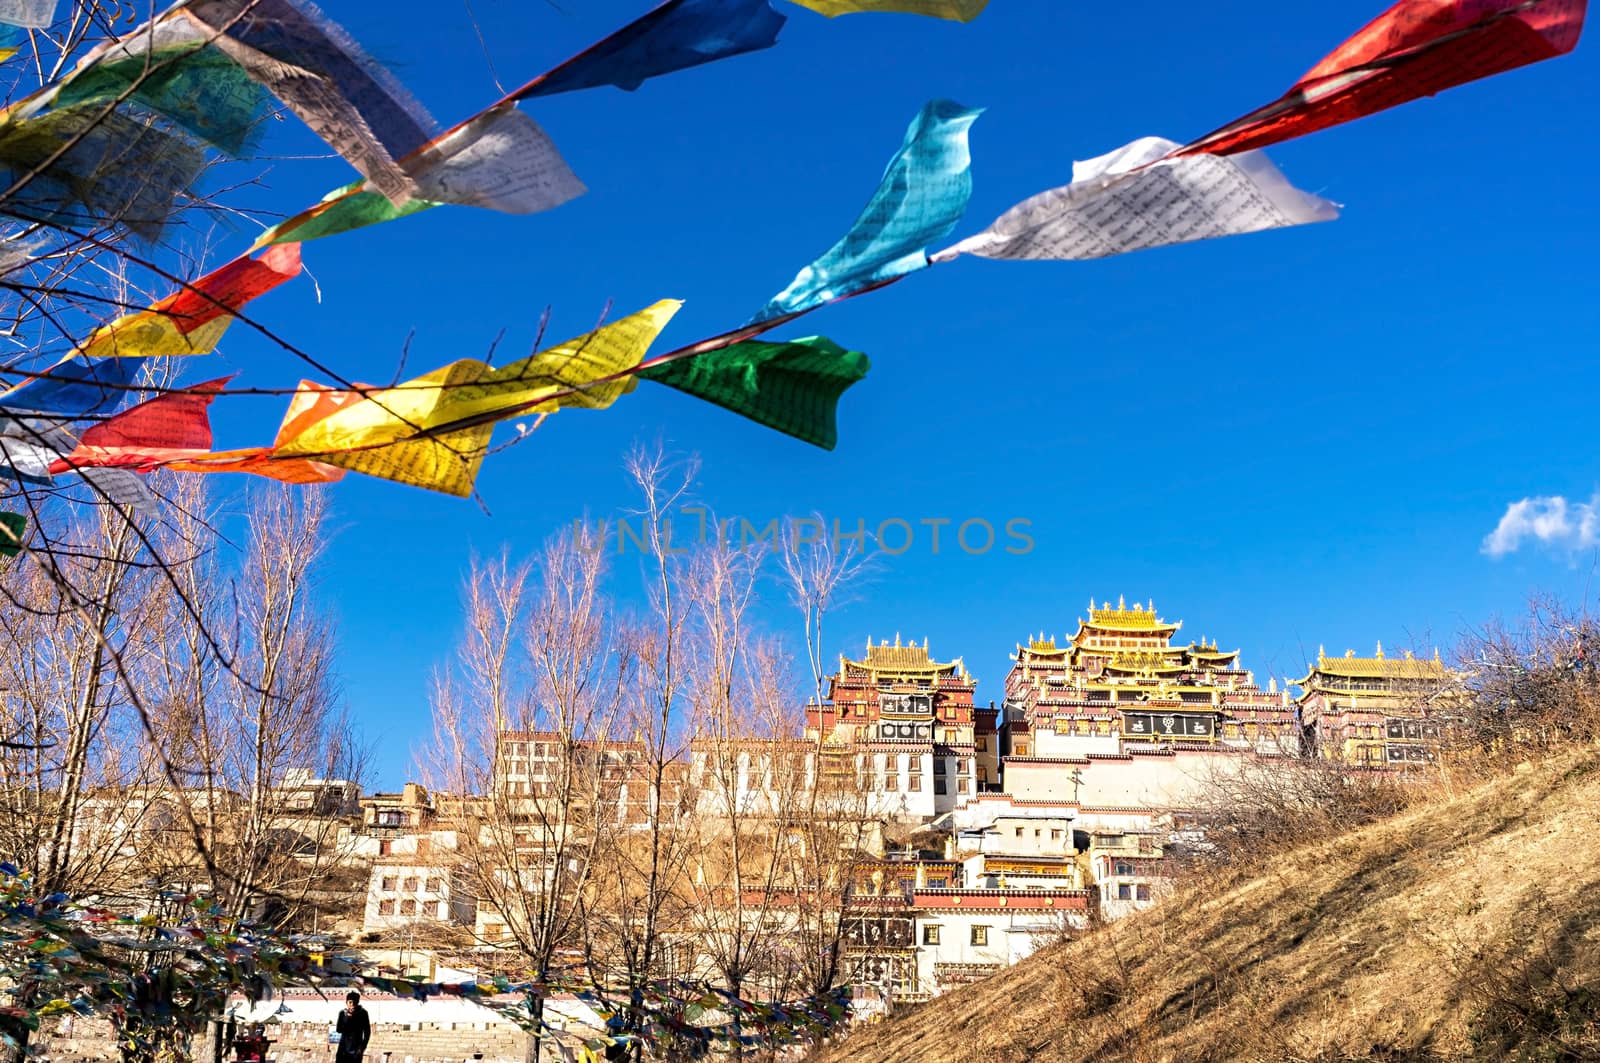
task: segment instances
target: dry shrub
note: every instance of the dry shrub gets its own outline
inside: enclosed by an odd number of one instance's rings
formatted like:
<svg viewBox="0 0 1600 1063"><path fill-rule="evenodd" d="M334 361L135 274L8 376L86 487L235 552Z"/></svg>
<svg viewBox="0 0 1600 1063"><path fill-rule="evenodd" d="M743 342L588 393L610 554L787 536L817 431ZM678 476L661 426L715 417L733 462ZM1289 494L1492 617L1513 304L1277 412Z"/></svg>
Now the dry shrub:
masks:
<svg viewBox="0 0 1600 1063"><path fill-rule="evenodd" d="M1204 779L1194 806L1194 825L1204 839L1185 848L1193 871L1203 871L1220 863L1258 862L1305 843L1322 840L1396 814L1420 798L1417 787L1401 774L1364 770L1320 759L1249 759Z"/></svg>

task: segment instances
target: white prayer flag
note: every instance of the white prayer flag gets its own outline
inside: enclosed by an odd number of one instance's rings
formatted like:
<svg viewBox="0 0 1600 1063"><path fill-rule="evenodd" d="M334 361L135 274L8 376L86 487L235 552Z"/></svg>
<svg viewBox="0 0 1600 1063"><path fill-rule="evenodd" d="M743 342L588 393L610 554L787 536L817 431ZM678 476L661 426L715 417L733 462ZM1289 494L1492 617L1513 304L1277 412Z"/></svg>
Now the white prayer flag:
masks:
<svg viewBox="0 0 1600 1063"><path fill-rule="evenodd" d="M1260 151L1228 156L1203 155L1167 158L1179 145L1163 138L1145 137L1106 155L1073 165L1073 183L1032 196L1005 213L986 230L930 257L937 263L965 254L1001 259L1091 259L1184 242L1330 220L1339 216L1336 204L1295 188Z"/></svg>

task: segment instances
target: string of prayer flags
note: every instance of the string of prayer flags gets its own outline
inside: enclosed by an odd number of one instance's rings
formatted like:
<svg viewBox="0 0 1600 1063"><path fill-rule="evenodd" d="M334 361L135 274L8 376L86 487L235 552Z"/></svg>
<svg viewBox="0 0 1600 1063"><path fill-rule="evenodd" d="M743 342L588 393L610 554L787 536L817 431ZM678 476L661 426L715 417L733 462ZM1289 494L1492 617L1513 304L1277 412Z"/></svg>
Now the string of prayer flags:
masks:
<svg viewBox="0 0 1600 1063"><path fill-rule="evenodd" d="M23 514L11 512L0 512L0 556L14 557L21 551L28 519Z"/></svg>
<svg viewBox="0 0 1600 1063"><path fill-rule="evenodd" d="M920 15L968 23L977 18L987 6L988 0L793 0L793 2L829 17L866 12L890 12Z"/></svg>
<svg viewBox="0 0 1600 1063"><path fill-rule="evenodd" d="M166 392L84 429L74 450L50 467L52 473L95 467L117 467L146 472L173 460L204 454L213 445L208 408L218 392L232 377L224 377L177 391Z"/></svg>
<svg viewBox="0 0 1600 1063"><path fill-rule="evenodd" d="M213 44L280 100L396 205L416 195L416 185L397 161L429 142L437 129L430 116L402 85L360 49L344 30L326 18L307 0L194 0L183 7L187 15L216 34Z"/></svg>
<svg viewBox="0 0 1600 1063"><path fill-rule="evenodd" d="M240 65L209 42L216 35L176 10L165 14L133 31L90 52L60 84L49 104L60 107L127 99L168 119L187 132L235 157L251 146L260 130L268 94Z"/></svg>
<svg viewBox="0 0 1600 1063"><path fill-rule="evenodd" d="M1587 0L1400 0L1316 65L1281 98L1187 145L1182 152L1224 154L1262 147L1363 117L1446 89L1570 52L1581 36Z"/></svg>
<svg viewBox="0 0 1600 1063"><path fill-rule="evenodd" d="M507 96L511 101L609 85L632 91L650 78L773 46L786 19L765 0L668 0L653 10Z"/></svg>
<svg viewBox="0 0 1600 1063"><path fill-rule="evenodd" d="M696 356L641 368L640 377L684 392L806 442L831 450L837 445L836 404L846 389L865 377L871 363L863 353L845 350L824 337L810 337L784 342L746 341Z"/></svg>
<svg viewBox="0 0 1600 1063"><path fill-rule="evenodd" d="M54 19L57 0L0 0L0 23L30 29L44 29L49 27Z"/></svg>
<svg viewBox="0 0 1600 1063"><path fill-rule="evenodd" d="M88 229L113 222L140 236L153 240L171 219L176 197L194 184L205 164L204 152L180 135L95 104L78 104L0 124L0 181L11 191L0 205L0 211L20 219Z"/></svg>
<svg viewBox="0 0 1600 1063"><path fill-rule="evenodd" d="M98 329L81 349L84 357L111 357L179 356L212 352L239 310L247 303L298 275L302 268L299 243L288 243L270 248L259 257L238 257L138 313L128 315Z"/></svg>
<svg viewBox="0 0 1600 1063"><path fill-rule="evenodd" d="M1185 242L1336 219L1337 206L1293 187L1262 152L1251 152L1229 157L1210 155L1171 157L1178 144L1161 138L1145 137L1099 158L1074 164L1072 183L1031 197L1007 211L985 230L931 257L937 263L965 254L997 259L1092 259Z"/></svg>
<svg viewBox="0 0 1600 1063"><path fill-rule="evenodd" d="M926 246L950 233L964 212L972 190L968 130L983 110L969 109L947 100L934 100L925 105L909 126L901 147L890 161L876 191L843 239L804 269L752 319L760 321L808 309L855 292L877 282L909 273L927 265Z"/></svg>

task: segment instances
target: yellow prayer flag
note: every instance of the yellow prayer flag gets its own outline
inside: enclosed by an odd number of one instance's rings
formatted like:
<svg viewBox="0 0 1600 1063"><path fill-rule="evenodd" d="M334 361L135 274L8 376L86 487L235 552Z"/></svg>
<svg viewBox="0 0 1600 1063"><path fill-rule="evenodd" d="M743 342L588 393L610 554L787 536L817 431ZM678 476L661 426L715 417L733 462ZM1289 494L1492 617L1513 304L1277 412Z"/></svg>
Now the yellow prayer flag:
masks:
<svg viewBox="0 0 1600 1063"><path fill-rule="evenodd" d="M550 413L563 408L605 409L637 385L634 375L619 376L637 367L661 330L682 306L681 300L663 300L625 318L505 366L487 371L474 383L450 389L440 400L438 424L518 406L518 412ZM575 388L580 389L532 407L526 406L542 396Z"/></svg>
<svg viewBox="0 0 1600 1063"><path fill-rule="evenodd" d="M470 495L490 442L493 424L433 436L405 440L370 449L323 455L317 461L369 475L461 497Z"/></svg>
<svg viewBox="0 0 1600 1063"><path fill-rule="evenodd" d="M225 315L185 333L178 329L170 315L147 310L124 318L96 330L80 352L84 358L170 356L212 353L234 318L230 315Z"/></svg>
<svg viewBox="0 0 1600 1063"><path fill-rule="evenodd" d="M275 454L315 457L318 461L359 472L464 497L469 494L492 431L492 424L433 437L420 434L445 421L436 414L436 408L453 387L479 379L487 368L481 361L463 359L393 388L378 389L295 431L293 409L280 432Z"/></svg>
<svg viewBox="0 0 1600 1063"><path fill-rule="evenodd" d="M468 495L489 442L493 421L431 437L427 432L470 418L551 412L561 408L605 408L636 385L632 375L619 376L637 367L656 336L682 304L676 300L663 300L629 317L495 370L475 359L460 360L392 388L373 389L364 397L308 424L292 426L287 419L278 441L276 454L304 456L347 469L462 496Z"/></svg>
<svg viewBox="0 0 1600 1063"><path fill-rule="evenodd" d="M794 2L829 17L863 12L890 12L921 15L963 22L973 21L985 8L989 0L794 0Z"/></svg>

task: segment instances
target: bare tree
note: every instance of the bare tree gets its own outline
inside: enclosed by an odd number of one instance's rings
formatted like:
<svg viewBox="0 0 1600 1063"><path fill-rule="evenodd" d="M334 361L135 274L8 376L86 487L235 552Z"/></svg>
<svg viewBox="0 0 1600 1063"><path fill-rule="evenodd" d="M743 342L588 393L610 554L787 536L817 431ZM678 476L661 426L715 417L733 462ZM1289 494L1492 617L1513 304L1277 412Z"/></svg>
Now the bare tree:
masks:
<svg viewBox="0 0 1600 1063"><path fill-rule="evenodd" d="M850 923L849 900L876 825L864 776L864 754L828 726L824 685L825 624L831 610L841 604L854 583L868 574L871 562L857 542L844 549L820 531L803 539L795 522L789 522L783 530L780 553L791 602L801 615L811 683L814 724L810 744L810 783L795 818L798 845L794 846L792 870L796 962L806 994L824 995L848 975L844 960ZM815 530L823 527L820 515L809 522Z"/></svg>
<svg viewBox="0 0 1600 1063"><path fill-rule="evenodd" d="M464 802L458 860L479 905L483 951L541 982L567 973L580 950L584 903L599 852L615 837L614 790L604 769L630 669L625 649L617 644L606 621L611 607L603 593L605 529L584 527L549 541L536 563L512 563L508 557L473 564L465 584L466 630L455 666L436 680L434 697L435 745L425 769L435 788L478 797ZM544 1021L544 997L531 994L530 1060L539 1059Z"/></svg>

